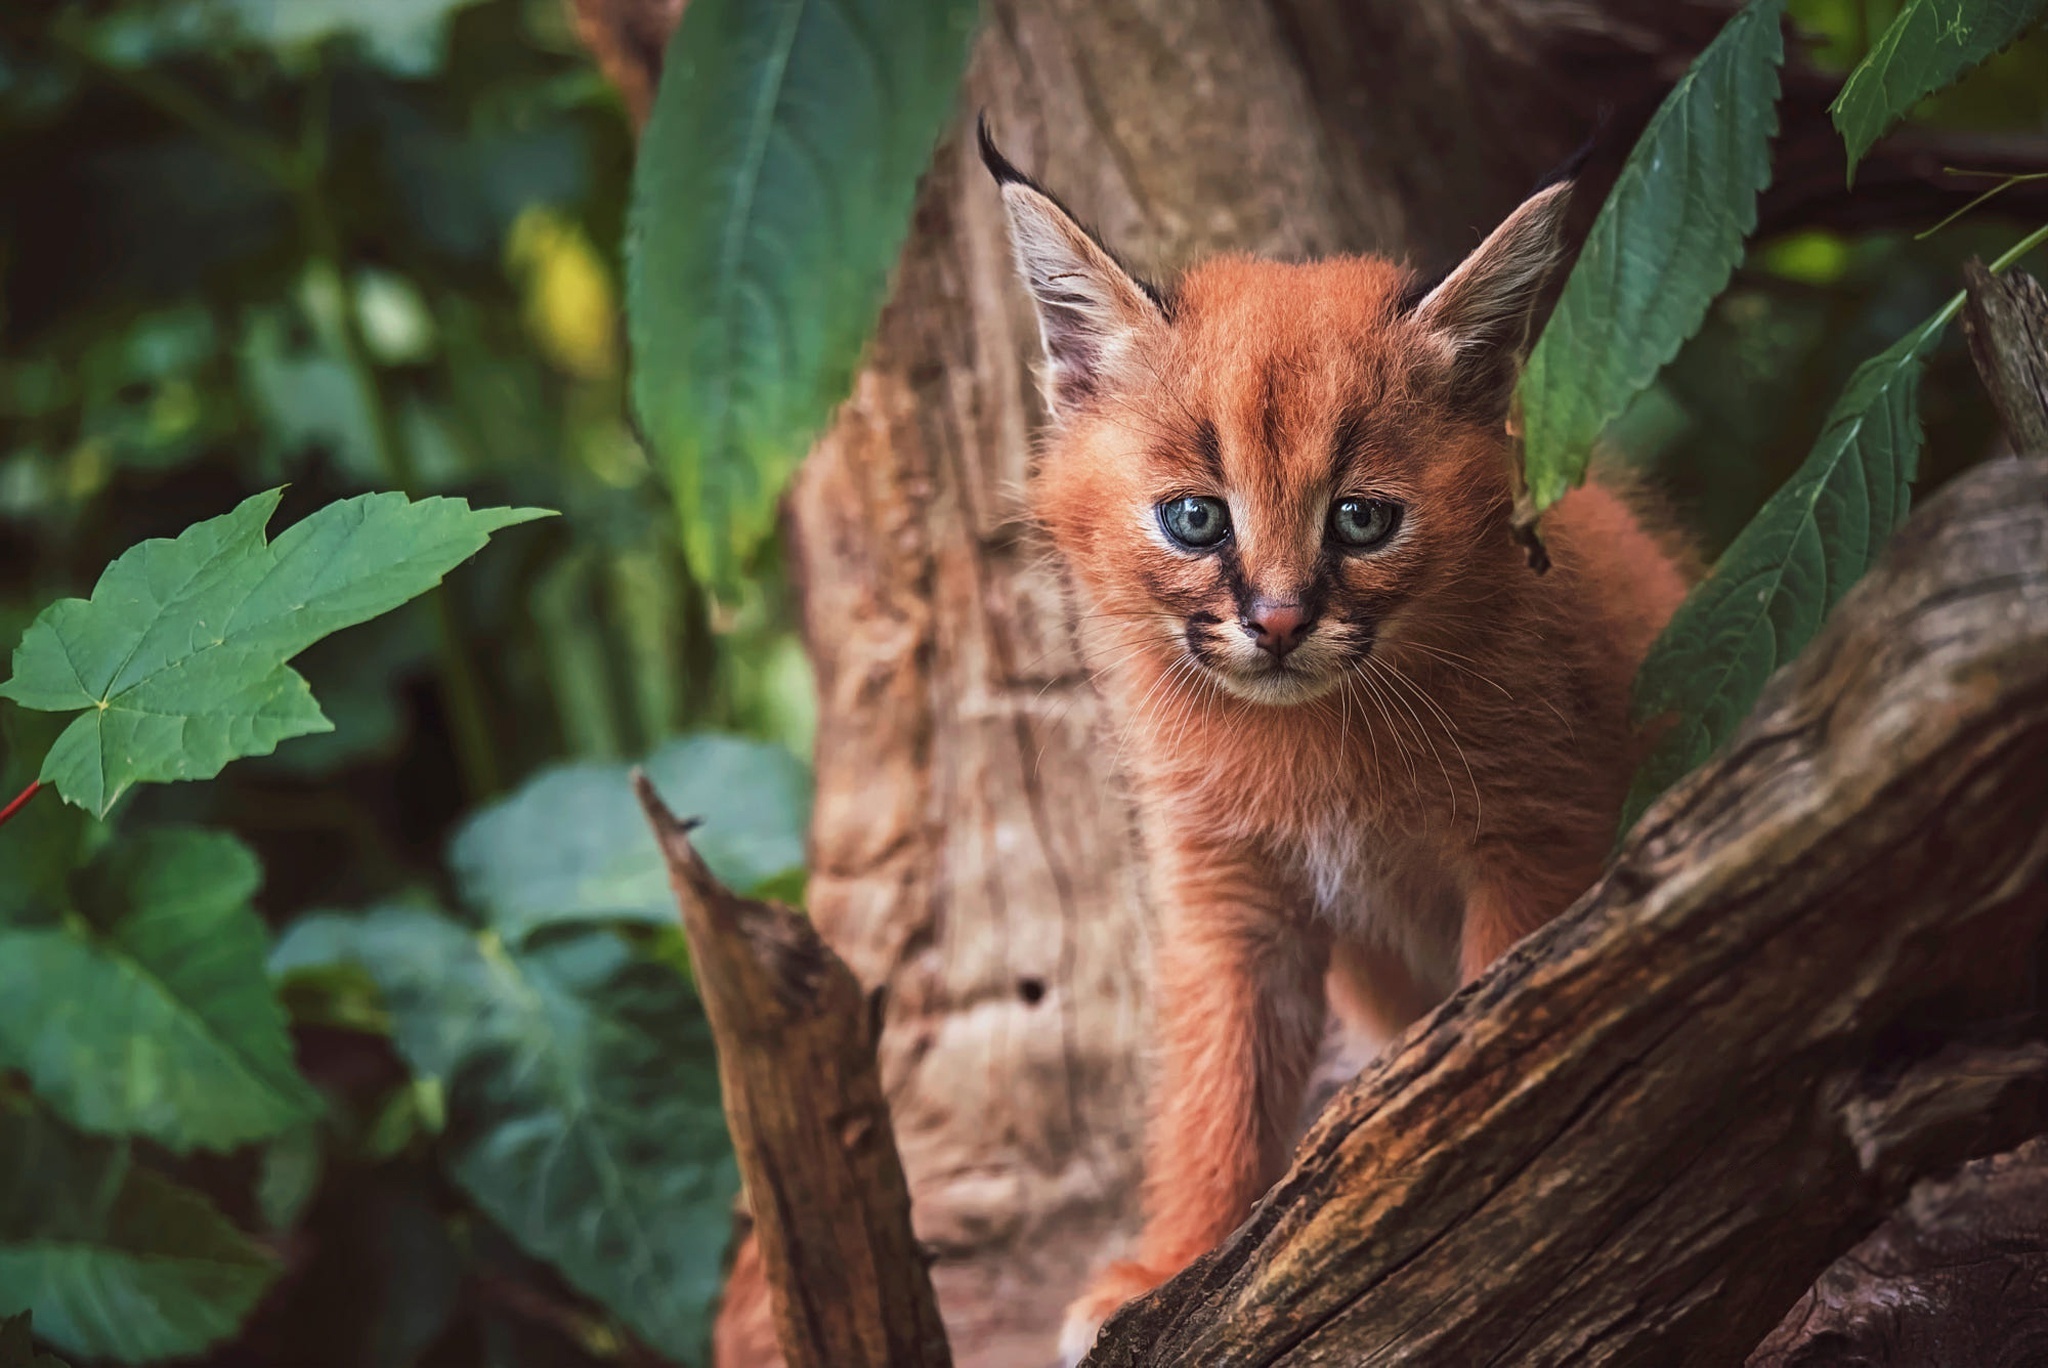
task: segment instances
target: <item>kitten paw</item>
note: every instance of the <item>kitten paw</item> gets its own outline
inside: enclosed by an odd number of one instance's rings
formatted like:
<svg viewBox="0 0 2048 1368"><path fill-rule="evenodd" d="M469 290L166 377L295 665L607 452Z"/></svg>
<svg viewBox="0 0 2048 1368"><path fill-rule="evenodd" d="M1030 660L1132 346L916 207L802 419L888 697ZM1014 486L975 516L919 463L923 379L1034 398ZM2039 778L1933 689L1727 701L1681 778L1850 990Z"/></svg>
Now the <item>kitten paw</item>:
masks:
<svg viewBox="0 0 2048 1368"><path fill-rule="evenodd" d="M1060 1350L1065 1368L1075 1368L1088 1353L1102 1324L1124 1303L1157 1287L1171 1275L1130 1261L1121 1261L1110 1265L1101 1273L1087 1292L1068 1307L1060 1338Z"/></svg>

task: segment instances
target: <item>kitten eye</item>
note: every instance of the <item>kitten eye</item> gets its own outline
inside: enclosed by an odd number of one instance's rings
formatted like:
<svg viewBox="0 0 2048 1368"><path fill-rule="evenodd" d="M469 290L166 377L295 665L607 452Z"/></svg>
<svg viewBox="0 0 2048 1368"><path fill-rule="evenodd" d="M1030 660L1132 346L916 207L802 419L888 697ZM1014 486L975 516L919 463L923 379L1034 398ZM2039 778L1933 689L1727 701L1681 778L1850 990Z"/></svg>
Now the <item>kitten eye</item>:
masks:
<svg viewBox="0 0 2048 1368"><path fill-rule="evenodd" d="M1230 534L1231 526L1227 505L1220 499L1202 496L1188 496L1165 501L1158 506L1157 513L1161 526L1172 540L1187 549L1202 550L1217 546Z"/></svg>
<svg viewBox="0 0 2048 1368"><path fill-rule="evenodd" d="M1330 533L1337 542L1350 549L1367 550L1383 545L1401 525L1403 509L1400 504L1384 500L1357 498L1340 500L1332 507L1330 517Z"/></svg>

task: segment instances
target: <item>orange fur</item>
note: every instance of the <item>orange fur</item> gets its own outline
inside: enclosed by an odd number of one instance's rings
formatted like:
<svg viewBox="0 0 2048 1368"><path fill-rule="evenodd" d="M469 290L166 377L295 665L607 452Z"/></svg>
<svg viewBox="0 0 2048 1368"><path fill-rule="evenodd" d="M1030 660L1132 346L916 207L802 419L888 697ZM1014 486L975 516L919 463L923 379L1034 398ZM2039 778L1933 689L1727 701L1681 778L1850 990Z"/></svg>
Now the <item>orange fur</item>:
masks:
<svg viewBox="0 0 2048 1368"><path fill-rule="evenodd" d="M1170 1276L1237 1226L1283 1167L1325 1020L1326 1000L1383 1039L1566 907L1597 875L1639 750L1626 715L1633 671L1686 591L1686 570L1614 490L1596 481L1565 497L1542 524L1554 568L1539 577L1513 541L1506 399L1527 302L1548 264L1561 192L1537 198L1419 307L1404 268L1369 257L1286 264L1230 256L1197 266L1157 306L1039 191L992 156L1049 350L1055 426L1031 483L1031 501L1079 589L1082 636L1124 730L1120 753L1136 789L1162 929L1155 996L1163 1067L1146 1149L1146 1221L1135 1260L1110 1268L1072 1313L1071 1357L1114 1305ZM1226 500L1232 532L1224 548L1191 553L1161 529L1161 503L1193 495ZM1333 548L1332 503L1354 496L1395 502L1405 511L1391 541L1366 553ZM1259 600L1296 605L1313 623L1290 655L1260 649L1251 624ZM1486 347L1507 358L1487 371Z"/></svg>

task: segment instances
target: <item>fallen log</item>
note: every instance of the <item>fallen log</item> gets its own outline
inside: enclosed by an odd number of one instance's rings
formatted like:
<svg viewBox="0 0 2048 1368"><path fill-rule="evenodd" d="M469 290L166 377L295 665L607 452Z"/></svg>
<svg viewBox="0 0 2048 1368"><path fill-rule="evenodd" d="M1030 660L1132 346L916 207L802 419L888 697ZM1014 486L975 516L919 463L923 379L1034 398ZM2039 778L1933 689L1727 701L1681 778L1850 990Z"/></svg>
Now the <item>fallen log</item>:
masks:
<svg viewBox="0 0 2048 1368"><path fill-rule="evenodd" d="M1917 513L1799 661L1778 675L1724 753L1665 797L1628 836L1608 874L1568 913L1428 1017L1330 1104L1303 1142L1291 1170L1224 1245L1108 1323L1088 1365L1700 1365L1740 1363L1822 1271L1896 1207L1915 1180L2048 1129L2048 1048L2033 1037L2032 980L2048 905L2048 459L1990 463L1961 478Z"/></svg>
<svg viewBox="0 0 2048 1368"><path fill-rule="evenodd" d="M1956 1175L1921 1183L1898 1212L1825 1272L1748 1361L1747 1368L1888 1368L1892 1365L1967 1365L1971 1368L2034 1368L2048 1361L2048 1138L2036 1138L2013 1152L1969 1163Z"/></svg>

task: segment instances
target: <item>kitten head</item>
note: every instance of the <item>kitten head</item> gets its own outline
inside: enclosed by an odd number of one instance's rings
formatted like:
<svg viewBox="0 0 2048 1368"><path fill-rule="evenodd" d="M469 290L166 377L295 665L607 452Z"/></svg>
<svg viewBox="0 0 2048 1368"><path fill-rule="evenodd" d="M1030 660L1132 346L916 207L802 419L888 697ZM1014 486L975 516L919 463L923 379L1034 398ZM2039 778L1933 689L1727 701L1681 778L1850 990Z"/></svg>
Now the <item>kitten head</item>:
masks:
<svg viewBox="0 0 2048 1368"><path fill-rule="evenodd" d="M1001 157L983 128L981 153L1002 190L1017 266L1035 306L1045 355L1044 392L1053 427L1032 487L1033 509L1090 595L1112 641L1209 677L1236 696L1275 705L1309 701L1333 689L1380 644L1467 619L1517 557L1507 531L1512 499L1505 431L1532 307L1555 260L1568 183L1538 191L1441 283L1422 289L1405 268L1378 258L1338 258L1296 265L1225 256L1193 268L1165 295L1136 279L1050 196Z"/></svg>

